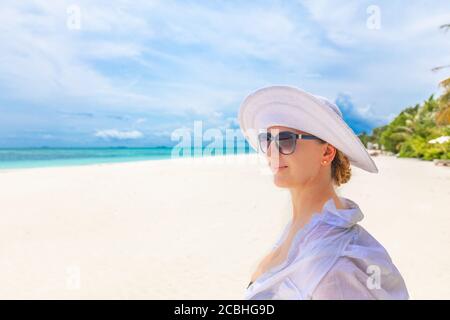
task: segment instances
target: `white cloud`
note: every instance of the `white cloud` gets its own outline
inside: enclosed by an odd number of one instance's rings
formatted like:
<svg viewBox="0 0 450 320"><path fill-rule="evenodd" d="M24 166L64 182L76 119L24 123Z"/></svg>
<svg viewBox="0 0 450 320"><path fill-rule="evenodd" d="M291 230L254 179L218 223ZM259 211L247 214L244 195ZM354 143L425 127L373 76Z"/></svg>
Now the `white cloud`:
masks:
<svg viewBox="0 0 450 320"><path fill-rule="evenodd" d="M114 129L110 129L106 130L98 130L95 134L96 137L99 137L105 139L112 139L123 140L138 139L143 137L144 136L142 132L136 130L128 131L121 131Z"/></svg>
<svg viewBox="0 0 450 320"><path fill-rule="evenodd" d="M81 9L81 30L67 29L67 8L73 1L45 1L21 2L9 0L2 3L0 31L0 90L5 97L31 104L38 102L43 105L56 107L61 111L107 111L137 113L143 116L150 110L187 118L208 116L212 124L217 127L234 125L225 118L236 112L241 100L252 90L268 84L292 84L334 100L339 92L348 92L361 113L373 112L374 116L384 116L426 97L434 91L446 72L431 73L432 66L449 64L450 35L437 30L440 23L450 22L446 1L404 3L378 0L381 11L381 30L369 30L366 25L368 1L272 1L255 4L251 2L155 1L120 1L116 2L81 0L75 2Z"/></svg>
<svg viewBox="0 0 450 320"><path fill-rule="evenodd" d="M83 52L81 52L80 56L85 57L89 59L100 59L105 60L113 58L130 58L139 56L144 49L138 45L133 43L121 42L116 43L108 41L97 41L87 42L83 44Z"/></svg>
<svg viewBox="0 0 450 320"><path fill-rule="evenodd" d="M77 99L84 104L95 104L97 108L118 107L125 105L137 109L179 110L185 112L193 108L204 114L219 106L234 103L248 90L264 83L264 79L254 67L244 68L228 59L242 59L255 58L276 61L279 66L291 67L294 62L297 72L303 69L313 52L316 57L327 50L316 50L314 43L305 38L310 33L291 16L289 8L274 4L266 8L241 3L240 5L221 3L211 6L196 2L123 1L112 4L101 1L76 1L80 10L81 30L71 30L67 28L67 6L74 4L70 1L50 2L36 0L33 5L9 1L0 12L0 41L2 47L0 57L0 84L14 97L53 104L65 107L58 102ZM192 54L180 52L191 46L202 46L200 50ZM121 69L122 63L135 65L133 69ZM201 52L205 49L212 52L207 57ZM168 44L175 49L165 50L164 44ZM107 65L113 58L118 65ZM178 87L176 94L172 91L174 85ZM103 62L102 68L98 67L97 62Z"/></svg>
<svg viewBox="0 0 450 320"><path fill-rule="evenodd" d="M135 123L137 124L141 124L147 122L147 119L145 118L140 118L136 119Z"/></svg>

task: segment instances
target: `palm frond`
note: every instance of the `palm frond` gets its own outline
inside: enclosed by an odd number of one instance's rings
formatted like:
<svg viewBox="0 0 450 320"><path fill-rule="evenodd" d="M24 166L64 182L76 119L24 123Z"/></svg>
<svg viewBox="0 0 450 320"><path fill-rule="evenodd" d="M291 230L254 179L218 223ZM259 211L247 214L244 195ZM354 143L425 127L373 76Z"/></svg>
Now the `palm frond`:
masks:
<svg viewBox="0 0 450 320"><path fill-rule="evenodd" d="M446 107L446 106L450 104L450 91L446 91L439 99L439 108L442 109Z"/></svg>
<svg viewBox="0 0 450 320"><path fill-rule="evenodd" d="M444 30L445 33L447 31L450 30L450 24L443 24L445 25L441 25L439 28Z"/></svg>
<svg viewBox="0 0 450 320"><path fill-rule="evenodd" d="M436 115L436 124L441 125L449 125L450 123L450 105L447 105L447 106L441 109Z"/></svg>
<svg viewBox="0 0 450 320"><path fill-rule="evenodd" d="M411 134L415 131L413 129L407 126L399 126L395 128L395 133L404 133Z"/></svg>
<svg viewBox="0 0 450 320"><path fill-rule="evenodd" d="M439 82L439 84L442 88L446 89L444 88L450 88L450 78L446 78L448 79L445 79Z"/></svg>
<svg viewBox="0 0 450 320"><path fill-rule="evenodd" d="M396 132L391 135L391 139L393 139L395 141L404 141L408 139L411 135L411 134L404 132Z"/></svg>
<svg viewBox="0 0 450 320"><path fill-rule="evenodd" d="M442 69L449 68L450 66L450 65L444 65L442 66L438 66L431 69L431 71L436 72Z"/></svg>

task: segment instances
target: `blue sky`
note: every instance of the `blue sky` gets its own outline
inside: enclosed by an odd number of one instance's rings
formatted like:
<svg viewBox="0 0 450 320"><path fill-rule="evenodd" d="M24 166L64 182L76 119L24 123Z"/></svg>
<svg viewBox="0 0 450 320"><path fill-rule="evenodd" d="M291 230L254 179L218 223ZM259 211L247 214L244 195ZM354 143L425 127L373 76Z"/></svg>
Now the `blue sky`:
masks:
<svg viewBox="0 0 450 320"><path fill-rule="evenodd" d="M223 129L237 127L236 116L239 105L247 94L260 87L273 84L294 85L337 102L351 127L358 133L386 123L401 110L439 93L438 82L448 76L450 71L430 72L433 67L450 63L450 33L438 29L441 24L450 23L449 1L250 1L2 1L0 16L0 147L55 146L106 146L115 145L138 146L172 145L171 133L178 128L193 128L194 121L202 120L204 129L211 127Z"/></svg>

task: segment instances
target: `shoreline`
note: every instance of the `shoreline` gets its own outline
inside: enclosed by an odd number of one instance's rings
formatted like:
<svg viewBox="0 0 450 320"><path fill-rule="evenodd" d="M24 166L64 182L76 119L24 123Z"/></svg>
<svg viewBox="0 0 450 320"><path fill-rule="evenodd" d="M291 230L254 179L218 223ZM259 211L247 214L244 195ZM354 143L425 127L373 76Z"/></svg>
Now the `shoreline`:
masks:
<svg viewBox="0 0 450 320"><path fill-rule="evenodd" d="M158 158L151 159L151 158L134 159L132 158L116 160L108 158L112 161L109 161L107 159L96 162L82 163L61 163L45 165L37 165L18 167L2 167L0 164L0 172L19 170L39 169L50 168L80 167L92 166L115 165L115 164L130 163L150 162L159 161L168 161L166 160L175 161L184 161L182 160L191 161L197 159L204 158L227 157L243 156L250 155L257 155L256 151L251 153L236 153L224 155L209 155L197 157L180 157ZM88 160L87 161L91 160L87 158L85 159L76 159L72 161ZM63 160L51 160L48 162L55 161L65 161ZM36 160L37 162L41 160Z"/></svg>
<svg viewBox="0 0 450 320"><path fill-rule="evenodd" d="M250 156L254 156L258 155L255 151L250 153L235 153L223 155L211 155L192 157L165 158L157 159L125 159L108 161L108 160L96 162L84 163L51 164L47 165L26 166L22 167L0 167L0 173L10 172L20 170L43 169L66 168L79 167L98 166L113 165L131 163L146 163L162 161L186 161L186 163L190 161L201 161L199 159L220 158ZM387 154L380 154L376 156L372 156L373 160L379 157L386 157L405 160L411 161L415 161L428 162L431 164L435 164L438 160L426 160L418 158L400 158L395 155ZM73 161L81 161L77 159ZM60 160L54 160L57 161L62 161Z"/></svg>

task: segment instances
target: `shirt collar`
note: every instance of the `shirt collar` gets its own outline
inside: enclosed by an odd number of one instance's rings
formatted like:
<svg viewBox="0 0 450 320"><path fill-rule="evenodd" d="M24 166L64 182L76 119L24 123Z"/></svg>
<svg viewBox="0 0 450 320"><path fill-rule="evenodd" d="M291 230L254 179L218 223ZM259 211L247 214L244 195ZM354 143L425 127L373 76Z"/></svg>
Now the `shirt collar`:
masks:
<svg viewBox="0 0 450 320"><path fill-rule="evenodd" d="M348 228L352 226L362 220L364 216L361 210L357 204L353 201L347 198L343 197L339 197L340 201L345 205L346 209L340 209L336 208L333 198L328 199L324 205L322 210L323 216L323 221L329 224L341 227Z"/></svg>
<svg viewBox="0 0 450 320"><path fill-rule="evenodd" d="M357 204L353 201L349 199L344 197L338 196L338 197L347 209L338 209L335 204L332 197L327 200L324 204L320 212L314 212L311 217L307 224L301 229L299 233L305 233L309 229L313 227L317 222L324 222L330 225L346 228L349 228L357 223L362 220L364 216L361 210ZM288 226L292 225L292 218L291 218Z"/></svg>

